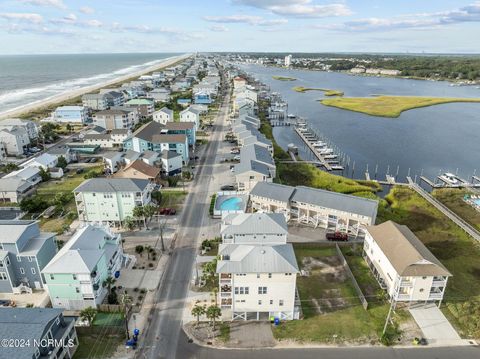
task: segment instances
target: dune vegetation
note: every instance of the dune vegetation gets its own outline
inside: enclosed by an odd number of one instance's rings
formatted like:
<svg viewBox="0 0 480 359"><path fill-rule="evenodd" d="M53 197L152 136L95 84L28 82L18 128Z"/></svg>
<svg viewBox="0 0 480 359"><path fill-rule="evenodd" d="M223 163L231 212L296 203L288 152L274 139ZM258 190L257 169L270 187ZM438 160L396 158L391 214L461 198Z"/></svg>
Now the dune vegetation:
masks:
<svg viewBox="0 0 480 359"><path fill-rule="evenodd" d="M320 91L324 92L324 95L327 96L343 96L344 94L342 91L330 89L322 88L309 88L301 86L295 86L297 87L293 87L293 90L297 92L301 92L314 91Z"/></svg>
<svg viewBox="0 0 480 359"><path fill-rule="evenodd" d="M363 113L374 116L397 118L402 112L412 109L448 103L461 102L476 102L480 103L480 98L461 98L439 97L400 96L389 96L384 95L372 97L339 97L337 98L318 100L324 105L357 112Z"/></svg>

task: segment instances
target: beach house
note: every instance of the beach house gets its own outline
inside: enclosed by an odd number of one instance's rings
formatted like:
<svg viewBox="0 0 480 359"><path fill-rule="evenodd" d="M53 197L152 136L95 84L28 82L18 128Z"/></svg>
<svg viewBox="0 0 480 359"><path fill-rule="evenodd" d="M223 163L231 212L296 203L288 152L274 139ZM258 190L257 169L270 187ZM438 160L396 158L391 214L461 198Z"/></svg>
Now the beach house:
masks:
<svg viewBox="0 0 480 359"><path fill-rule="evenodd" d="M154 112L153 115L153 121L160 123L164 125L168 122L173 122L174 120L174 114L172 110L166 107L164 107L159 110Z"/></svg>
<svg viewBox="0 0 480 359"><path fill-rule="evenodd" d="M49 262L42 271L53 308L63 308L69 310L81 310L87 307L96 307L101 304L108 293L108 289L102 283L109 277L115 277L115 273L121 270L124 258L121 242L121 234L112 232L107 226L87 224L77 230L53 258Z"/></svg>
<svg viewBox="0 0 480 359"><path fill-rule="evenodd" d="M85 181L74 189L74 193L79 220L86 222L101 222L108 223L112 225L122 225L126 217L133 217L133 209L137 206L144 206L150 203L151 199L151 193L154 188L154 184L147 180L141 179L115 178L93 178Z"/></svg>
<svg viewBox="0 0 480 359"><path fill-rule="evenodd" d="M18 156L23 155L26 150L30 144L30 139L27 130L23 128L15 126L14 128L10 129L4 129L0 130L0 141L3 145L5 151L8 156Z"/></svg>
<svg viewBox="0 0 480 359"><path fill-rule="evenodd" d="M87 109L83 106L59 106L52 114L52 120L56 122L63 123L72 123L85 124L88 118Z"/></svg>
<svg viewBox="0 0 480 359"><path fill-rule="evenodd" d="M55 241L55 233L40 232L39 222L31 220L0 220L0 293L32 293L32 289L44 289L41 271L55 255L57 251L57 247Z"/></svg>
<svg viewBox="0 0 480 359"><path fill-rule="evenodd" d="M38 125L34 122L29 120L25 120L16 118L11 118L9 119L5 119L0 122L0 130L4 129L11 130L18 127L22 128L26 131L28 136L30 140L34 140L38 138L39 130Z"/></svg>
<svg viewBox="0 0 480 359"><path fill-rule="evenodd" d="M200 125L200 112L197 110L193 108L190 107L180 112L180 122L193 122L195 125L195 129L198 130Z"/></svg>
<svg viewBox="0 0 480 359"><path fill-rule="evenodd" d="M139 116L140 117L145 119L146 118L152 115L154 111L154 102L153 100L145 99L132 99L128 101L127 101L124 106L127 107L135 108L138 110Z"/></svg>
<svg viewBox="0 0 480 359"><path fill-rule="evenodd" d="M228 214L222 223L222 242L219 246L217 268L217 273L219 277L219 289L218 294L222 311L233 320L269 320L274 317L283 320L298 319L299 314L295 307L296 287L296 276L299 271L292 245L286 242L287 238L287 226L285 218L281 215L275 214L253 214Z"/></svg>
<svg viewBox="0 0 480 359"><path fill-rule="evenodd" d="M395 302L437 302L439 307L444 297L448 279L452 275L445 267L424 245L407 226L398 224L392 221L388 221L379 225L367 227L367 233L365 237L363 251L365 259L382 288L386 290L390 299Z"/></svg>

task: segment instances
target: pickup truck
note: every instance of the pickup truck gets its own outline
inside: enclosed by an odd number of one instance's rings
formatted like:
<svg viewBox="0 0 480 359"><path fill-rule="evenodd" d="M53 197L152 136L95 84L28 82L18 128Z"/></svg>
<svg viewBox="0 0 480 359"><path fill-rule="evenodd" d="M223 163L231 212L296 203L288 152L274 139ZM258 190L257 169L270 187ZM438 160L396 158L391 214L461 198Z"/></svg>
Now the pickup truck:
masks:
<svg viewBox="0 0 480 359"><path fill-rule="evenodd" d="M330 241L348 241L348 236L346 233L338 232L330 232L326 234L326 239Z"/></svg>

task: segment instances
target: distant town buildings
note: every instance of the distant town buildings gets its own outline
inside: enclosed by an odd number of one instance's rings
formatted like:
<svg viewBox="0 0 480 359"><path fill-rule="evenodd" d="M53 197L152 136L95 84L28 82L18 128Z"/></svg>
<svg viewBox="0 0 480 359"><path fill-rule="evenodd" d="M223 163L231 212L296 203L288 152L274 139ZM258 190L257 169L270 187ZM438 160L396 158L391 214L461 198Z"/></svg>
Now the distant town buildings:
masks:
<svg viewBox="0 0 480 359"><path fill-rule="evenodd" d="M284 62L284 66L286 67L290 67L291 65L292 60L292 56L291 54L286 56L285 57Z"/></svg>

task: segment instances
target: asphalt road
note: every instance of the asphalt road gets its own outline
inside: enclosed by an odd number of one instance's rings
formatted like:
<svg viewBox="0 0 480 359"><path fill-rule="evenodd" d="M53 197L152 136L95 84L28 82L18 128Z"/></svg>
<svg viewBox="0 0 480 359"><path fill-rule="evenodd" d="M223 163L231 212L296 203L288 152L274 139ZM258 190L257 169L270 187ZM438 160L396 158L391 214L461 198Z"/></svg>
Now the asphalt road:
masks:
<svg viewBox="0 0 480 359"><path fill-rule="evenodd" d="M162 284L156 294L155 303L157 303L141 344L137 350L135 358L155 359L162 358L178 358L177 349L182 323L182 315L193 268L196 251L196 242L199 237L204 218L208 213L209 206L208 189L213 172L213 166L223 130L224 117L228 114L229 96L227 96L224 101L214 124L213 135L208 143L204 154L197 165L198 170L186 199L184 207L179 219L179 228L175 248L168 263Z"/></svg>

